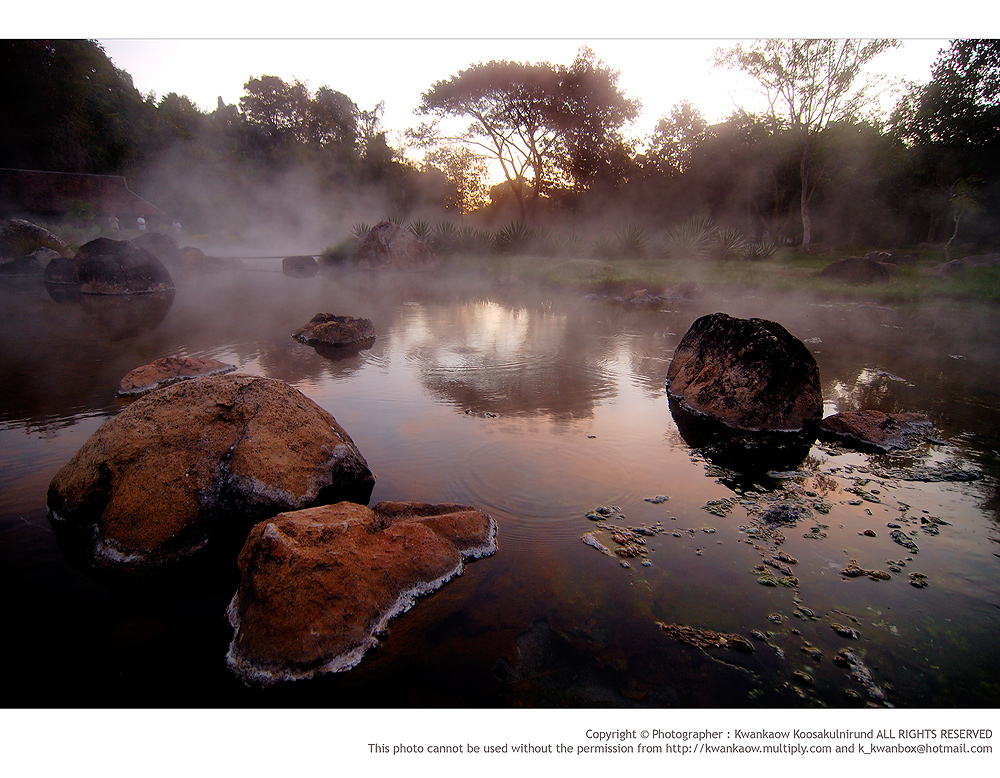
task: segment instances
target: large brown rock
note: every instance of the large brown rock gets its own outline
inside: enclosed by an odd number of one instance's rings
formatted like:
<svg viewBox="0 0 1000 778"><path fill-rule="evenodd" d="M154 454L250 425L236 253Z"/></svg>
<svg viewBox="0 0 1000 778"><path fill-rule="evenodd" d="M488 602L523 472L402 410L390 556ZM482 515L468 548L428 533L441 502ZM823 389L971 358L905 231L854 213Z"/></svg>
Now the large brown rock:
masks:
<svg viewBox="0 0 1000 778"><path fill-rule="evenodd" d="M12 219L0 227L0 259L21 257L30 254L40 248L47 248L55 251L63 257L72 257L73 253L67 244L58 237L44 228L23 219Z"/></svg>
<svg viewBox="0 0 1000 778"><path fill-rule="evenodd" d="M912 448L934 434L933 424L926 415L918 413L904 413L888 414L874 409L834 414L823 419L820 425L820 431L824 437L830 437L852 444L861 448L871 448L885 452L904 450Z"/></svg>
<svg viewBox="0 0 1000 778"><path fill-rule="evenodd" d="M323 313L318 313L308 323L293 333L292 337L300 342L314 346L347 347L367 343L375 339L376 335L373 324L369 319Z"/></svg>
<svg viewBox="0 0 1000 778"><path fill-rule="evenodd" d="M230 667L245 680L263 683L304 678L319 673L345 671L355 666L393 617L411 608L418 596L430 593L463 571L463 559L483 557L496 551L496 525L488 515L470 506L451 504L432 505L406 502L382 502L371 508L346 502L278 515L255 526L238 558L242 582L228 610L235 633L227 658Z"/></svg>
<svg viewBox="0 0 1000 778"><path fill-rule="evenodd" d="M244 534L254 523L278 513L343 500L367 503L375 480L358 448L333 416L295 389L277 380L241 375L219 375L185 381L147 395L104 423L52 480L48 492L48 506L53 525L85 538L85 555L94 566L128 570L157 567L193 555L214 538Z"/></svg>
<svg viewBox="0 0 1000 778"><path fill-rule="evenodd" d="M360 241L356 250L356 256L361 267L370 268L388 268L404 270L421 270L436 266L437 258L430 247L416 238L411 231L390 221L383 221L371 229Z"/></svg>
<svg viewBox="0 0 1000 778"><path fill-rule="evenodd" d="M117 241L106 238L99 238L82 245L75 258L76 270L80 291L85 294L136 294L174 290L173 280L162 262L148 251L127 241Z"/></svg>
<svg viewBox="0 0 1000 778"><path fill-rule="evenodd" d="M807 347L779 324L759 318L741 319L722 313L713 313L696 320L677 346L667 374L667 390L672 399L693 414L710 417L733 429L752 431L799 432L820 419L822 412L822 398L817 363Z"/></svg>
<svg viewBox="0 0 1000 778"><path fill-rule="evenodd" d="M143 394L179 381L193 378L230 372L236 370L235 366L210 358L200 358L185 356L169 356L158 359L151 363L138 367L131 371L120 381L118 396L127 396Z"/></svg>

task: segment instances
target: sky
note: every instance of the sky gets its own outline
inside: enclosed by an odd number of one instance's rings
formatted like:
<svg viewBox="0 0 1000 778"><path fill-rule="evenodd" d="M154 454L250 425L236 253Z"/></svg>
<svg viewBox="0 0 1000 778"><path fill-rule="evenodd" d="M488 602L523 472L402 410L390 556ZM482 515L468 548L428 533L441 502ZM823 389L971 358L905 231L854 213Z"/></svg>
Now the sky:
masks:
<svg viewBox="0 0 1000 778"><path fill-rule="evenodd" d="M303 80L313 92L323 85L344 93L365 111L384 101L383 126L390 131L390 146L397 134L421 120L414 112L423 91L477 62L499 59L570 64L581 46L588 45L606 65L619 72L619 86L627 95L643 102L643 113L630 130L639 139L650 135L657 121L681 100L688 99L711 121L720 121L739 106L762 106L752 81L739 72L711 68L711 57L718 47L734 44L732 39L620 39L588 38L498 39L224 39L220 40L99 38L114 63L129 73L140 92L161 96L173 91L187 96L203 110L213 111L219 98L237 105L247 79L264 75L278 76L286 81ZM911 39L875 60L874 69L900 79L928 81L932 62L947 39Z"/></svg>
<svg viewBox="0 0 1000 778"><path fill-rule="evenodd" d="M237 104L247 80L264 74L305 81L313 92L323 85L346 94L364 111L384 100L383 127L389 131L390 144L399 147L399 133L420 121L414 113L423 91L474 63L493 59L570 64L581 44L590 46L604 63L620 73L619 85L628 97L643 101L643 113L629 131L633 138L645 138L679 100L688 99L711 121L721 120L737 107L763 107L751 81L739 72L711 70L711 56L719 46L760 37L890 37L903 39L903 46L876 59L875 68L891 78L926 82L937 53L951 38L989 35L982 13L963 13L964 3L954 0L943 16L939 5L921 0L839 0L834 14L830 5L789 0L750 3L731 0L679 3L673 0L621 0L589 3L585 0L499 0L489 3L448 0L377 0L374 4L284 0L280 3L251 0L224 7L201 0L175 0L164 6L142 6L120 0L95 0L84 7L62 7L58 13L41 14L26 2L5 11L5 34L14 37L85 37L99 40L116 65L129 73L140 93L185 94L204 110L213 110L220 95L226 103Z"/></svg>

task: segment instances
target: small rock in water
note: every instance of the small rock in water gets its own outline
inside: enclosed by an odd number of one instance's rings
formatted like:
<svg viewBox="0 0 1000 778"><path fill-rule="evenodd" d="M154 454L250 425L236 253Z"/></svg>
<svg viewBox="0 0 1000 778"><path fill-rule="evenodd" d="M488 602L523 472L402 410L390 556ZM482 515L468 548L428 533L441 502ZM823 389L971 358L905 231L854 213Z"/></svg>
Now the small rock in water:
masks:
<svg viewBox="0 0 1000 778"><path fill-rule="evenodd" d="M649 498L645 498L645 501L655 504L661 504L669 500L669 496L665 495L656 495L655 497Z"/></svg>
<svg viewBox="0 0 1000 778"><path fill-rule="evenodd" d="M898 544L902 546L912 553L917 553L919 550L916 544L900 529L895 529L890 533L890 537Z"/></svg>

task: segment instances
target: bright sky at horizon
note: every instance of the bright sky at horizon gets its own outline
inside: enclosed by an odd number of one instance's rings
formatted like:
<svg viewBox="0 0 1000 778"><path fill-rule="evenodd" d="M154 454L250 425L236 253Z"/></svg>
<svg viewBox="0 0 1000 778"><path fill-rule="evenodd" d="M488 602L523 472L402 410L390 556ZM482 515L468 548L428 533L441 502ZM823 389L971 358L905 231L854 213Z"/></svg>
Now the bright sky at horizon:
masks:
<svg viewBox="0 0 1000 778"><path fill-rule="evenodd" d="M649 136L658 118L681 100L689 100L711 121L721 120L738 106L762 108L753 82L741 73L711 68L712 55L719 46L730 45L735 40L558 38L548 39L214 39L99 39L115 64L129 73L140 92L162 96L170 92L186 95L203 110L213 111L220 96L227 103L237 105L247 79L267 74L306 82L312 92L324 85L346 94L363 110L385 101L383 124L396 146L400 145L399 133L421 121L414 111L424 90L477 62L498 59L571 63L580 46L588 45L605 64L620 72L619 86L627 96L643 101L643 113L628 133L639 139ZM912 39L873 62L873 71L891 78L926 82L939 50L947 46L947 39Z"/></svg>

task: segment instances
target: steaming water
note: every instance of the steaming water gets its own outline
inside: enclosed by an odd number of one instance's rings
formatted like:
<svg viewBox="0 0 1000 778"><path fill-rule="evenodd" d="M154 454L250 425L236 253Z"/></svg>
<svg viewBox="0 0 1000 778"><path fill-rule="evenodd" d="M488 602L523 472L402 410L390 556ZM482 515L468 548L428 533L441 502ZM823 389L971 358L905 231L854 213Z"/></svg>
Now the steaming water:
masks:
<svg viewBox="0 0 1000 778"><path fill-rule="evenodd" d="M1000 541L997 522L998 310L953 304L900 308L804 298L713 295L696 304L637 312L575 293L517 287L499 289L431 276L326 275L306 280L246 271L184 280L169 305L102 306L101 300L55 302L37 280L6 281L0 288L0 570L8 602L3 657L11 673L4 696L8 706L369 706L646 705L650 706L865 705L873 692L832 660L841 648L852 649L886 700L896 706L997 706L1000 702ZM212 357L290 383L335 415L357 443L378 478L372 498L471 503L497 521L499 549L391 623L379 646L351 671L261 689L244 686L225 665L232 632L225 614L238 582L232 558L218 561L216 569L126 584L79 569L56 543L44 512L47 483L99 425L128 404L114 397L120 378L134 367L173 353ZM693 447L674 422L663 387L676 342L697 316L716 310L775 319L810 345L819 363L827 411L867 408L922 411L933 418L942 439L908 459L870 456L818 445L794 461L733 462L716 450ZM833 507L784 531L799 589L759 585L760 553L747 540L748 513L739 503L724 517L705 511L706 502L753 491L765 496L786 488L812 492ZM370 317L379 335L372 348L334 362L289 337L318 311ZM596 527L584 514L603 505L620 506L631 526L661 522L667 531L647 538L649 567L634 558L627 569L580 540ZM699 650L671 639L657 621L765 637L750 655L719 649ZM887 467L943 462L984 473L979 481L924 483L881 474ZM849 559L876 570L911 557L889 582L840 576ZM901 519L921 549L913 556L891 541L886 524ZM862 482L881 502L863 502L843 489ZM920 517L944 519L936 536L923 531ZM859 641L838 636L832 622L858 629ZM927 589L909 586L910 571L929 576ZM818 662L801 650L807 642L823 652Z"/></svg>

